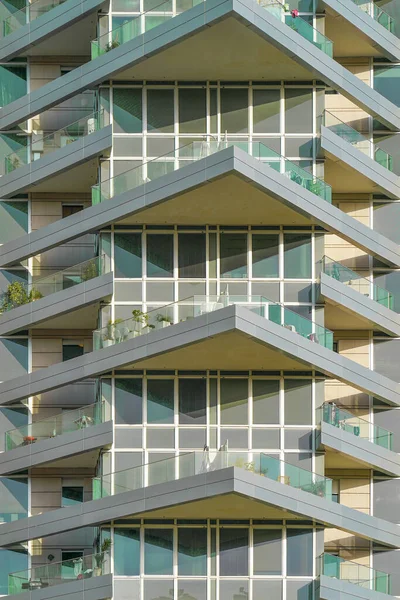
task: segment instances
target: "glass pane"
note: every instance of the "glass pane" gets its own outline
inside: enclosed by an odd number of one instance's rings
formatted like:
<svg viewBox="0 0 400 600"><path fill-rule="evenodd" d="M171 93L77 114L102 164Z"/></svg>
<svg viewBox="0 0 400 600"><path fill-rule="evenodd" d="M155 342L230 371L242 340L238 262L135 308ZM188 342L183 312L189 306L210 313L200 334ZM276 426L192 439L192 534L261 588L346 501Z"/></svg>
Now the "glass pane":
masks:
<svg viewBox="0 0 400 600"><path fill-rule="evenodd" d="M254 133L275 133L280 131L280 90L253 90L253 129Z"/></svg>
<svg viewBox="0 0 400 600"><path fill-rule="evenodd" d="M154 235L147 235L147 277L173 277L173 236L168 234L156 234Z"/></svg>
<svg viewBox="0 0 400 600"><path fill-rule="evenodd" d="M244 425L248 423L248 379L223 379L220 384L221 402L221 424L239 424Z"/></svg>
<svg viewBox="0 0 400 600"><path fill-rule="evenodd" d="M400 106L400 66L392 66L388 67L384 66L374 66L374 89L376 90L386 98L395 104L396 106Z"/></svg>
<svg viewBox="0 0 400 600"><path fill-rule="evenodd" d="M270 278L279 277L279 235L272 235L252 234L252 251L253 273L253 277Z"/></svg>
<svg viewBox="0 0 400 600"><path fill-rule="evenodd" d="M179 528L178 533L178 572L180 576L202 576L207 574L207 529L201 529Z"/></svg>
<svg viewBox="0 0 400 600"><path fill-rule="evenodd" d="M3 107L27 94L26 67L0 66L0 106Z"/></svg>
<svg viewBox="0 0 400 600"><path fill-rule="evenodd" d="M114 133L142 133L142 89L127 89L114 87L113 92L113 101L114 103L113 111L114 122L113 120Z"/></svg>
<svg viewBox="0 0 400 600"><path fill-rule="evenodd" d="M145 536L144 561L145 564L144 569L146 575L173 575L173 531L168 529L145 529Z"/></svg>
<svg viewBox="0 0 400 600"><path fill-rule="evenodd" d="M248 133L248 89L221 89L220 95L221 101L221 129L222 133L228 132L229 133Z"/></svg>
<svg viewBox="0 0 400 600"><path fill-rule="evenodd" d="M121 278L137 278L142 277L142 258L141 233L114 233L114 250L115 276Z"/></svg>
<svg viewBox="0 0 400 600"><path fill-rule="evenodd" d="M174 129L174 90L159 90L151 89L147 91L147 126L149 132L156 132L173 133Z"/></svg>
<svg viewBox="0 0 400 600"><path fill-rule="evenodd" d="M287 529L287 576L312 576L313 570L313 534L311 530L295 530Z"/></svg>
<svg viewBox="0 0 400 600"><path fill-rule="evenodd" d="M27 572L28 566L28 551L22 548L12 549L0 548L0 594L5 596L9 594L9 579L8 574L14 572L23 571Z"/></svg>
<svg viewBox="0 0 400 600"><path fill-rule="evenodd" d="M179 379L179 420L180 424L186 424L197 425L206 423L206 379Z"/></svg>
<svg viewBox="0 0 400 600"><path fill-rule="evenodd" d="M174 423L174 380L147 380L147 423Z"/></svg>
<svg viewBox="0 0 400 600"><path fill-rule="evenodd" d="M179 278L205 278L206 274L206 234L185 234L183 233L178 235L178 245L179 251L178 255L179 265Z"/></svg>
<svg viewBox="0 0 400 600"><path fill-rule="evenodd" d="M114 571L115 575L132 576L136 576L140 574L140 529L135 529L115 528L114 533Z"/></svg>
<svg viewBox="0 0 400 600"><path fill-rule="evenodd" d="M115 422L118 424L142 424L142 380L136 379L115 379Z"/></svg>
<svg viewBox="0 0 400 600"><path fill-rule="evenodd" d="M398 244L400 244L400 203L397 202L373 203L373 229Z"/></svg>
<svg viewBox="0 0 400 600"><path fill-rule="evenodd" d="M253 423L258 424L279 424L279 391L280 385L279 381L269 380L253 380Z"/></svg>
<svg viewBox="0 0 400 600"><path fill-rule="evenodd" d="M312 91L303 89L285 89L285 133L312 133Z"/></svg>
<svg viewBox="0 0 400 600"><path fill-rule="evenodd" d="M248 529L220 529L220 576L247 576L248 572Z"/></svg>
<svg viewBox="0 0 400 600"><path fill-rule="evenodd" d="M25 234L28 230L28 203L26 202L0 201L0 244L3 244Z"/></svg>
<svg viewBox="0 0 400 600"><path fill-rule="evenodd" d="M225 277L240 278L247 277L247 234L234 233L230 234L226 233L222 233L220 237L221 267L221 277Z"/></svg>
<svg viewBox="0 0 400 600"><path fill-rule="evenodd" d="M311 381L301 380L285 380L284 384L285 392L284 407L285 405L285 425L310 425L312 422L312 386Z"/></svg>
<svg viewBox="0 0 400 600"><path fill-rule="evenodd" d="M179 129L180 133L202 133L206 131L206 89L187 89L179 89Z"/></svg>
<svg viewBox="0 0 400 600"><path fill-rule="evenodd" d="M383 375L397 382L400 382L400 375L398 367L398 359L400 348L400 339L387 339L383 340L374 340L373 344L374 370Z"/></svg>
<svg viewBox="0 0 400 600"><path fill-rule="evenodd" d="M261 530L256 529L254 532L254 556L253 561L254 575L281 575L282 571L282 530Z"/></svg>
<svg viewBox="0 0 400 600"><path fill-rule="evenodd" d="M62 486L62 507L72 506L78 504L82 503L84 500L83 487Z"/></svg>
<svg viewBox="0 0 400 600"><path fill-rule="evenodd" d="M311 278L311 235L291 234L285 234L284 239L284 278Z"/></svg>

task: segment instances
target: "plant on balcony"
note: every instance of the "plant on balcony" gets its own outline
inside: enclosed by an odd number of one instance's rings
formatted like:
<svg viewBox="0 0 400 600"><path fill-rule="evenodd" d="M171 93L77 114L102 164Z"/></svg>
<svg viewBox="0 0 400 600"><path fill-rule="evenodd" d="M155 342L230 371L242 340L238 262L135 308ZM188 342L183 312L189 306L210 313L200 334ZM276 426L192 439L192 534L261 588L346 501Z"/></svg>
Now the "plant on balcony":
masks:
<svg viewBox="0 0 400 600"><path fill-rule="evenodd" d="M115 336L116 326L124 321L122 320L124 319L116 319L115 321L109 320L107 324L106 331L107 332L103 334L102 341L102 345L103 347L107 347L111 345L115 342Z"/></svg>
<svg viewBox="0 0 400 600"><path fill-rule="evenodd" d="M173 323L173 319L169 316L161 313L158 313L156 316L156 322L160 324L160 327L165 327L169 326Z"/></svg>
<svg viewBox="0 0 400 600"><path fill-rule="evenodd" d="M32 288L29 294L28 299L29 302L32 302L39 299L43 298L43 294L38 290L36 288Z"/></svg>
<svg viewBox="0 0 400 600"><path fill-rule="evenodd" d="M105 51L108 52L118 47L119 47L120 43L116 40L114 40L110 42L106 45Z"/></svg>
<svg viewBox="0 0 400 600"><path fill-rule="evenodd" d="M134 327L133 331L139 332L143 329L148 328L153 330L155 326L149 323L149 315L138 309L134 309L132 312L132 320L134 323Z"/></svg>
<svg viewBox="0 0 400 600"><path fill-rule="evenodd" d="M96 564L96 570L95 575L98 576L102 574L103 566L104 563L106 559L106 555L110 549L111 547L111 539L107 538L103 540L103 541L100 548L100 552L94 555L95 560Z"/></svg>
<svg viewBox="0 0 400 600"><path fill-rule="evenodd" d="M96 261L92 261L83 267L82 271L81 278L83 282L88 281L98 276L98 270Z"/></svg>
<svg viewBox="0 0 400 600"><path fill-rule="evenodd" d="M30 302L26 287L23 283L16 281L9 284L6 291L3 296L1 302L0 308L0 312L5 312L12 309Z"/></svg>

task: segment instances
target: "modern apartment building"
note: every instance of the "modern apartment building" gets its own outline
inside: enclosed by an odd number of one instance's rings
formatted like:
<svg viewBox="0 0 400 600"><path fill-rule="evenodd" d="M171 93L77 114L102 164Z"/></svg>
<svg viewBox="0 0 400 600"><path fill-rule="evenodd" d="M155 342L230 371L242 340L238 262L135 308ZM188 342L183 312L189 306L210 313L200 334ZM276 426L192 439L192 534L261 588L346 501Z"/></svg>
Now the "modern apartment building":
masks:
<svg viewBox="0 0 400 600"><path fill-rule="evenodd" d="M0 35L0 595L20 600L386 600L400 591L400 0L259 0L1 0Z"/></svg>

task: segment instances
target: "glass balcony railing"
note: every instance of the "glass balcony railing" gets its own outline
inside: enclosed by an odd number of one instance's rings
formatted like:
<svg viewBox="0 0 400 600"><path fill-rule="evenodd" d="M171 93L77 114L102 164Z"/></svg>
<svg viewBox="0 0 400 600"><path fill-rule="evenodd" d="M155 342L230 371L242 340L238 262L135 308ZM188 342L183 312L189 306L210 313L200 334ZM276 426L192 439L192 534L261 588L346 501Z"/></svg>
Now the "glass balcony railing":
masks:
<svg viewBox="0 0 400 600"><path fill-rule="evenodd" d="M349 125L343 122L337 117L325 109L322 122L327 128L363 153L372 158L380 165L392 172L393 170L393 160L392 156L384 151L376 144L370 141L367 137L356 130Z"/></svg>
<svg viewBox="0 0 400 600"><path fill-rule="evenodd" d="M8 574L8 595L13 595L36 590L42 589L76 580L86 579L104 575L111 573L110 566L110 558L108 552L101 552L97 553L59 562L54 562L36 566L29 569Z"/></svg>
<svg viewBox="0 0 400 600"><path fill-rule="evenodd" d="M367 566L351 561L345 559L335 555L324 553L319 558L318 563L318 568L319 574L341 580L361 587L367 589L391 595L391 578L390 574L382 572Z"/></svg>
<svg viewBox="0 0 400 600"><path fill-rule="evenodd" d="M353 435L371 442L383 448L390 450L393 448L393 433L368 421L340 408L333 402L323 404L322 411L322 418L320 415L320 420Z"/></svg>
<svg viewBox="0 0 400 600"><path fill-rule="evenodd" d="M2 21L2 26L0 29L3 37L5 37L16 31L28 23L35 20L44 14L45 14L54 8L64 3L67 0L37 0L34 2L30 3L25 7L14 12Z"/></svg>
<svg viewBox="0 0 400 600"><path fill-rule="evenodd" d="M258 475L324 498L332 501L332 480L325 477L290 464L263 453L253 452L205 451L185 453L175 457L162 460L101 476L93 479L93 499L98 499L125 492L130 491L195 475L223 469L229 467L237 467Z"/></svg>
<svg viewBox="0 0 400 600"><path fill-rule="evenodd" d="M202 0L177 0L174 12L172 0L159 1L153 0L153 5L146 11L130 19L129 18L120 26L92 41L91 46L91 56L92 60L110 51L159 25L164 22L201 3ZM292 11L286 10L288 6L275 0L258 0L256 3L266 10L272 15L284 23L329 56L333 57L333 42L315 28L303 18L297 14L296 10Z"/></svg>
<svg viewBox="0 0 400 600"><path fill-rule="evenodd" d="M395 31L395 22L393 18L380 7L372 0L352 0L357 6L381 25L387 30L392 33L396 32Z"/></svg>
<svg viewBox="0 0 400 600"><path fill-rule="evenodd" d="M387 290L378 286L350 269L326 256L322 260L322 272L336 280L350 287L360 294L368 297L384 307L394 310L394 296Z"/></svg>
<svg viewBox="0 0 400 600"><path fill-rule="evenodd" d="M191 163L211 155L226 148L234 146L239 147L268 166L329 203L333 200L331 187L322 180L315 177L310 173L275 152L260 142L208 141L197 141L181 147L176 150L144 163L110 179L104 181L92 187L92 204L94 205L110 199L117 195L159 178L166 174L179 169Z"/></svg>
<svg viewBox="0 0 400 600"><path fill-rule="evenodd" d="M16 281L9 284L8 289L0 295L0 314L50 295L57 292L70 288L99 276L110 271L110 263L109 259L106 255L102 255L43 278L38 279L30 284L26 284Z"/></svg>
<svg viewBox="0 0 400 600"><path fill-rule="evenodd" d="M222 295L218 296L195 296L158 308L147 313L143 313L139 310L134 310L130 319L111 322L106 326L93 332L93 346L96 350L120 343L148 333L154 329L158 329L192 319L204 314L219 310L231 305L239 305L309 340L332 350L333 346L333 333L329 330L306 318L280 304L271 301L261 296L243 296Z"/></svg>
<svg viewBox="0 0 400 600"><path fill-rule="evenodd" d="M5 450L9 451L17 448L26 446L67 433L84 429L104 422L104 403L95 403L78 409L65 411L52 417L48 418L5 432Z"/></svg>
<svg viewBox="0 0 400 600"><path fill-rule="evenodd" d="M101 110L83 118L61 129L46 135L33 134L30 143L30 148L24 147L16 152L12 153L5 157L5 173L8 174L20 167L35 161L56 150L64 147L72 143L80 138L91 134L101 129L105 126L104 111Z"/></svg>

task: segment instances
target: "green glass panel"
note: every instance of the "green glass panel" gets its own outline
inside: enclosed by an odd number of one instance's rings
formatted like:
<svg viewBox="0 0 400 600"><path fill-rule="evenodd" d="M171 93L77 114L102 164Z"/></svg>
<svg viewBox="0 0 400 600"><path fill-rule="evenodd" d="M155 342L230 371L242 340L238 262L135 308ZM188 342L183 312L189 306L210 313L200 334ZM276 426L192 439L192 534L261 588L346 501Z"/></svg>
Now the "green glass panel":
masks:
<svg viewBox="0 0 400 600"><path fill-rule="evenodd" d="M114 573L118 576L138 576L140 573L140 528L114 528Z"/></svg>

